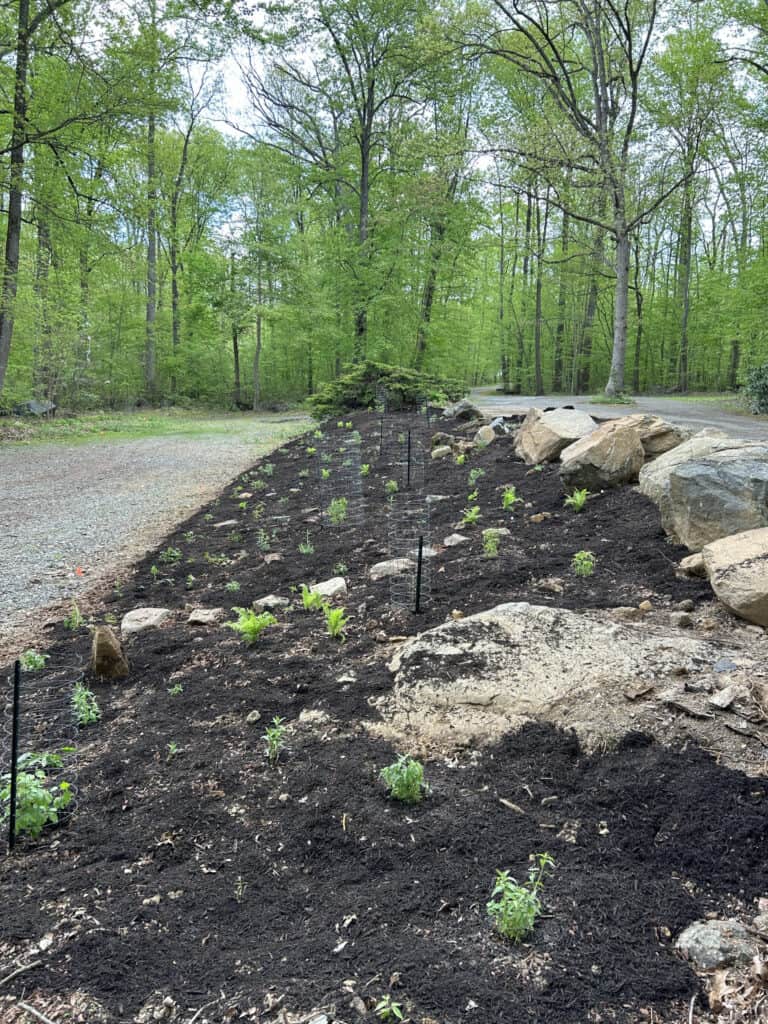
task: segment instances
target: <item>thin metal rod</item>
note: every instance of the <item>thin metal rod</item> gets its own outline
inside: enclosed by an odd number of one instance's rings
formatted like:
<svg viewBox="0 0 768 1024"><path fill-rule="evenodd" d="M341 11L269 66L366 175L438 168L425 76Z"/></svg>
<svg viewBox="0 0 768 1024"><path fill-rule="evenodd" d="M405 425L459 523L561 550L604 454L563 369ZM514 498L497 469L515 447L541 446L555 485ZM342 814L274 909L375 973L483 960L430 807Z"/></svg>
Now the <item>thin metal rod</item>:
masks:
<svg viewBox="0 0 768 1024"><path fill-rule="evenodd" d="M10 806L8 844L9 851L15 847L17 786L18 761L19 721L20 689L21 665L20 661L16 660L14 666L13 697L11 757L10 774Z"/></svg>
<svg viewBox="0 0 768 1024"><path fill-rule="evenodd" d="M411 477L411 431L409 430L407 434L407 480L406 489L410 489Z"/></svg>
<svg viewBox="0 0 768 1024"><path fill-rule="evenodd" d="M415 609L415 613L418 614L422 611L420 606L421 600L422 573L423 559L423 535L420 535L418 543L418 550L416 576Z"/></svg>

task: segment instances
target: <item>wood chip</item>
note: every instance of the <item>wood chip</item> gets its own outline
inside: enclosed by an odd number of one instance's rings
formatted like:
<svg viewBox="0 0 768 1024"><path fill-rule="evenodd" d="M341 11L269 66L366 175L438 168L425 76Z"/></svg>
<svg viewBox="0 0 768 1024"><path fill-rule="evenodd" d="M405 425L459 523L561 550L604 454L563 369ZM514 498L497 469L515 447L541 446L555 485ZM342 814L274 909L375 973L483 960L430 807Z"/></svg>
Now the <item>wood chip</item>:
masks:
<svg viewBox="0 0 768 1024"><path fill-rule="evenodd" d="M515 803L503 798L499 798L499 802L504 806L509 809L515 812L523 815L526 814L525 810Z"/></svg>
<svg viewBox="0 0 768 1024"><path fill-rule="evenodd" d="M626 699L633 701L653 691L655 687L652 682L637 682L625 688L623 692Z"/></svg>
<svg viewBox="0 0 768 1024"><path fill-rule="evenodd" d="M695 718L702 719L714 719L715 715L694 704L686 702L678 697L666 697L663 702L669 707Z"/></svg>

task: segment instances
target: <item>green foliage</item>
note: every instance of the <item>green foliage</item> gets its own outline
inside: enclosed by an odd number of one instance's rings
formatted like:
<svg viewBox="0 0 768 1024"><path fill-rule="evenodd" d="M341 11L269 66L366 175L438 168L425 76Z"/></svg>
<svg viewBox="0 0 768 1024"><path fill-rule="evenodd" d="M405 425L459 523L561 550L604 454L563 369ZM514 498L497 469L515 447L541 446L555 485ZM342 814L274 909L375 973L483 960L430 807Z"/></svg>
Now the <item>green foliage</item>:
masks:
<svg viewBox="0 0 768 1024"><path fill-rule="evenodd" d="M346 563L340 561L335 564L333 568L335 575L342 577L348 573L348 567Z"/></svg>
<svg viewBox="0 0 768 1024"><path fill-rule="evenodd" d="M225 590L229 593L235 593L239 592L241 588L239 582L234 580L228 581L225 585Z"/></svg>
<svg viewBox="0 0 768 1024"><path fill-rule="evenodd" d="M66 628L73 631L81 627L84 623L84 619L76 602L73 602L70 613L64 618L63 623Z"/></svg>
<svg viewBox="0 0 768 1024"><path fill-rule="evenodd" d="M456 455L454 461L457 466L464 466L467 457L465 453L461 453Z"/></svg>
<svg viewBox="0 0 768 1024"><path fill-rule="evenodd" d="M333 498L327 510L329 519L333 525L339 525L346 520L348 508L348 502L345 497Z"/></svg>
<svg viewBox="0 0 768 1024"><path fill-rule="evenodd" d="M271 548L271 540L268 531L261 527L257 532L256 539L256 544L259 550L263 552L269 552Z"/></svg>
<svg viewBox="0 0 768 1024"><path fill-rule="evenodd" d="M311 591L308 585L301 583L301 592L302 604L305 611L318 611L324 609L326 603L325 599L321 594Z"/></svg>
<svg viewBox="0 0 768 1024"><path fill-rule="evenodd" d="M478 500L479 494L479 490L476 488L467 495L467 502L474 502Z"/></svg>
<svg viewBox="0 0 768 1024"><path fill-rule="evenodd" d="M397 761L381 770L380 775L389 790L391 797L402 802L410 804L418 803L428 791L428 787L424 779L424 770L422 762L405 755L399 755Z"/></svg>
<svg viewBox="0 0 768 1024"><path fill-rule="evenodd" d="M253 609L238 607L232 607L238 617L236 621L224 624L241 635L248 646L255 644L262 632L267 628L277 623L277 619L269 612L256 613Z"/></svg>
<svg viewBox="0 0 768 1024"><path fill-rule="evenodd" d="M468 475L468 484L470 488L475 488L476 485L481 478L486 475L484 469L476 467L471 469Z"/></svg>
<svg viewBox="0 0 768 1024"><path fill-rule="evenodd" d="M36 839L47 824L58 824L59 813L71 803L73 796L70 784L65 780L53 785L48 779L48 770L61 768L62 762L60 755L29 753L19 758L17 781L15 835L26 834ZM10 817L10 774L5 774L0 777L0 825L4 825Z"/></svg>
<svg viewBox="0 0 768 1024"><path fill-rule="evenodd" d="M367 463L362 463L360 470L360 476L367 477L370 473L371 466Z"/></svg>
<svg viewBox="0 0 768 1024"><path fill-rule="evenodd" d="M565 505L571 508L577 513L583 510L591 493L585 488L583 489L576 489L568 496L564 500Z"/></svg>
<svg viewBox="0 0 768 1024"><path fill-rule="evenodd" d="M277 765L281 752L285 747L284 737L288 728L284 725L285 719L275 716L262 737L266 745L266 751L269 764L273 767Z"/></svg>
<svg viewBox="0 0 768 1024"><path fill-rule="evenodd" d="M585 550L580 550L573 555L571 566L575 574L581 577L587 577L593 575L596 562L596 557L592 552Z"/></svg>
<svg viewBox="0 0 768 1024"><path fill-rule="evenodd" d="M498 533L494 531L486 531L483 536L483 549L487 558L494 558L498 556L500 544L500 537Z"/></svg>
<svg viewBox="0 0 768 1024"><path fill-rule="evenodd" d="M32 649L24 652L19 659L22 667L26 671L33 671L43 669L50 656L46 654L42 654Z"/></svg>
<svg viewBox="0 0 768 1024"><path fill-rule="evenodd" d="M384 487L385 493L388 495L392 495L398 492L399 488L398 484L396 480L390 479L385 482Z"/></svg>
<svg viewBox="0 0 768 1024"><path fill-rule="evenodd" d="M171 686L167 688L167 691L170 696L178 696L182 695L184 691L184 687L180 682L176 682Z"/></svg>
<svg viewBox="0 0 768 1024"><path fill-rule="evenodd" d="M321 478L325 480L330 478L331 474L330 470L326 468L322 468L321 471Z"/></svg>
<svg viewBox="0 0 768 1024"><path fill-rule="evenodd" d="M461 521L461 525L466 526L470 526L476 524L481 517L481 511L479 506L475 505L463 510L463 515Z"/></svg>
<svg viewBox="0 0 768 1024"><path fill-rule="evenodd" d="M465 394L466 388L461 382L445 377L367 360L353 366L346 366L343 375L325 385L308 400L314 413L319 416L358 409L373 409L376 404L377 387L386 387L390 408L405 408L414 406L417 401L426 397L435 402L456 401Z"/></svg>
<svg viewBox="0 0 768 1024"><path fill-rule="evenodd" d="M401 1004L395 1002L388 993L380 999L374 1008L374 1012L382 1022L403 1021L405 1020Z"/></svg>
<svg viewBox="0 0 768 1024"><path fill-rule="evenodd" d="M79 681L75 686L72 697L72 706L77 724L82 727L99 721L101 717L101 712L95 694Z"/></svg>
<svg viewBox="0 0 768 1024"><path fill-rule="evenodd" d="M345 635L345 628L349 620L345 613L345 608L341 607L336 607L326 604L323 609L327 632L330 637L336 639L343 639Z"/></svg>
<svg viewBox="0 0 768 1024"><path fill-rule="evenodd" d="M274 463L267 462L262 465L260 470L265 476L270 477L274 474Z"/></svg>
<svg viewBox="0 0 768 1024"><path fill-rule="evenodd" d="M515 485L507 485L504 489L502 496L502 507L505 512L513 509L516 504L522 502L523 499L517 496Z"/></svg>
<svg viewBox="0 0 768 1024"><path fill-rule="evenodd" d="M541 912L540 892L543 887L545 873L554 867L554 860L547 852L533 855L533 863L528 873L528 881L524 884L518 884L508 871L497 871L492 897L485 907L496 929L502 936L518 943L533 930L537 918Z"/></svg>
<svg viewBox="0 0 768 1024"><path fill-rule="evenodd" d="M176 564L182 559L183 555L182 551L180 549L173 547L169 547L160 552L157 559L164 564Z"/></svg>
<svg viewBox="0 0 768 1024"><path fill-rule="evenodd" d="M764 363L748 371L743 389L743 394L752 413L759 414L768 413L768 363Z"/></svg>
<svg viewBox="0 0 768 1024"><path fill-rule="evenodd" d="M315 549L310 538L309 530L305 530L305 540L299 543L298 548L299 553L306 555L310 555L314 553Z"/></svg>

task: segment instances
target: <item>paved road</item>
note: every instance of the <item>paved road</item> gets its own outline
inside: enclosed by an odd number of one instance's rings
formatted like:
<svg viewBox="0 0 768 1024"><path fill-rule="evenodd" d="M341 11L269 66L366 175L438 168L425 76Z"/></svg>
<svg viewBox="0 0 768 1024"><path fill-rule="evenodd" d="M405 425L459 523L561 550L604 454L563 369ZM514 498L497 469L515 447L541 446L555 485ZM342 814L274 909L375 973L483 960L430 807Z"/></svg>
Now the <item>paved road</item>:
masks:
<svg viewBox="0 0 768 1024"><path fill-rule="evenodd" d="M40 610L65 600L70 601L98 584L112 584L130 563L160 542L169 531L264 454L310 425L309 419L268 416L237 419L226 434L220 432L190 436L173 435L67 444L0 445L0 663L25 622L39 625ZM28 644L35 640L27 630Z"/></svg>
<svg viewBox="0 0 768 1024"><path fill-rule="evenodd" d="M470 392L469 399L487 415L511 415L523 413L530 407L554 407L573 405L600 419L616 418L636 412L645 412L657 415L697 431L706 427L714 427L722 430L732 436L754 440L768 440L768 418L737 414L708 401L684 401L661 397L636 397L634 406L592 404L589 396L521 396L498 394L493 389L481 388Z"/></svg>

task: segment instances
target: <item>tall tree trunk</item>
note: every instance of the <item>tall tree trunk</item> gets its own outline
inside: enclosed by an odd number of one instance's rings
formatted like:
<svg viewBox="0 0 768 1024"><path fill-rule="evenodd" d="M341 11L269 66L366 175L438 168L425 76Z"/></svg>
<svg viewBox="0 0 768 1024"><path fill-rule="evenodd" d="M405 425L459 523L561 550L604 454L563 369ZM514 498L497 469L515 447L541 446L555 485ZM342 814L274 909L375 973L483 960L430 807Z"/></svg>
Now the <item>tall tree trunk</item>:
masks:
<svg viewBox="0 0 768 1024"><path fill-rule="evenodd" d="M690 292L692 257L693 209L692 182L687 180L683 188L678 260L678 297L681 313L681 329L679 345L678 387L681 392L686 393L689 387L689 343L688 328L690 308Z"/></svg>
<svg viewBox="0 0 768 1024"><path fill-rule="evenodd" d="M37 252L34 288L38 300L40 316L38 337L35 354L34 377L34 392L37 397L53 401L56 390L56 375L53 361L52 330L50 319L49 281L52 258L52 246L49 228L45 221L38 217L37 226Z"/></svg>
<svg viewBox="0 0 768 1024"><path fill-rule="evenodd" d="M583 320L581 328L581 342L576 383L576 393L585 395L591 388L591 362L594 324L598 305L600 276L603 271L606 233L605 228L598 226L595 230L593 253L593 262Z"/></svg>
<svg viewBox="0 0 768 1024"><path fill-rule="evenodd" d="M254 411L258 410L261 400L261 368L260 364L263 338L262 333L263 329L261 307L263 296L263 289L261 256L259 255L257 262L257 302L258 310L256 318L256 344L253 359L253 402L252 407Z"/></svg>
<svg viewBox="0 0 768 1024"><path fill-rule="evenodd" d="M636 309L636 319L633 376L632 388L635 393L640 393L640 371L643 330L643 304L644 300L640 278L640 241L637 237L634 249L634 290Z"/></svg>
<svg viewBox="0 0 768 1024"><path fill-rule="evenodd" d="M438 269L442 254L443 243L446 227L442 221L437 221L430 226L430 254L429 267L422 295L419 326L417 336L415 367L418 371L422 369L425 361L430 323L436 288Z"/></svg>
<svg viewBox="0 0 768 1024"><path fill-rule="evenodd" d="M543 222L542 221L540 205L537 200L536 211L537 256L535 295L534 354L534 387L536 395L540 395L544 392L543 381L541 351L542 325L542 297L544 253L546 245L549 213L549 203L547 197L545 203Z"/></svg>
<svg viewBox="0 0 768 1024"><path fill-rule="evenodd" d="M565 331L566 291L567 274L565 268L568 260L570 219L568 212L564 211L562 216L561 257L557 304L558 316L554 340L552 386L553 392L560 392L563 388L563 356Z"/></svg>
<svg viewBox="0 0 768 1024"><path fill-rule="evenodd" d="M241 381L239 345L240 329L236 300L236 267L234 248L230 254L230 297L232 305L232 312L231 333L233 353L234 373L234 387L233 400L238 407L241 402Z"/></svg>
<svg viewBox="0 0 768 1024"><path fill-rule="evenodd" d="M16 56L14 80L13 120L10 155L7 217L5 247L5 258L0 295L0 394L4 386L13 335L15 299L17 294L23 196L23 180L26 134L27 78L29 59L29 38L30 0L19 0L18 10Z"/></svg>
<svg viewBox="0 0 768 1024"><path fill-rule="evenodd" d="M155 113L151 112L148 117L147 136L147 281L146 308L145 363L145 386L146 396L150 402L155 402L157 394L156 351L157 265L157 197L155 136L156 132Z"/></svg>
<svg viewBox="0 0 768 1024"><path fill-rule="evenodd" d="M355 333L354 337L353 358L356 363L364 360L366 353L366 345L369 295L368 267L370 256L368 243L369 239L370 166L371 160L373 113L371 109L370 119L363 127L360 144L361 166L359 185L359 198L358 231L359 273L357 306L354 317Z"/></svg>
<svg viewBox="0 0 768 1024"><path fill-rule="evenodd" d="M614 323L611 367L608 381L605 388L605 394L610 397L616 396L624 391L628 309L628 295L630 252L630 241L625 221L622 215L617 220L615 228L616 260L616 280L614 302Z"/></svg>

